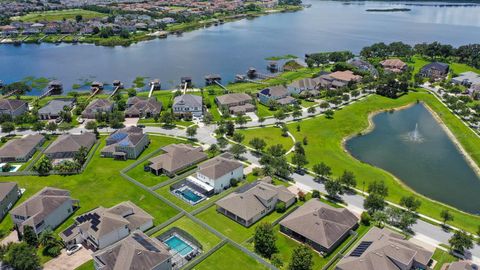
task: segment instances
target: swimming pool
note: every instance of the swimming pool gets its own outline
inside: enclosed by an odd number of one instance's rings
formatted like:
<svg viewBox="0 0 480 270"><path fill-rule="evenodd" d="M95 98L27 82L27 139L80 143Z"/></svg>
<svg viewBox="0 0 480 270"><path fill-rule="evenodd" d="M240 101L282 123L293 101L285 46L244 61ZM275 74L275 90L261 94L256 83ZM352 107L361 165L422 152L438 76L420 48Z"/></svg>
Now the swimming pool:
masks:
<svg viewBox="0 0 480 270"><path fill-rule="evenodd" d="M170 248L178 253L182 256L184 257L188 255L192 250L193 252L193 247L191 246L182 239L176 235L173 235L173 236L166 240L164 243L170 247Z"/></svg>
<svg viewBox="0 0 480 270"><path fill-rule="evenodd" d="M192 190L188 187L183 187L185 188L175 190L175 192L176 194L192 204L195 204L201 201L206 197L203 196L198 194Z"/></svg>

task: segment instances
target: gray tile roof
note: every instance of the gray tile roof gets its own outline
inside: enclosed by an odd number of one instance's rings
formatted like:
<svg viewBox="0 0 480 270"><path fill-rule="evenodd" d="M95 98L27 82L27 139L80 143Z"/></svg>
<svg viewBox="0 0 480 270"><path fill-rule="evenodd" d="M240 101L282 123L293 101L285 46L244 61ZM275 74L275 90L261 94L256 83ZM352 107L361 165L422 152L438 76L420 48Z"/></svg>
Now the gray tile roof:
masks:
<svg viewBox="0 0 480 270"><path fill-rule="evenodd" d="M352 256L351 253L340 261L335 269L340 270L397 270L406 269L415 263L425 266L427 265L433 255L433 253L404 239L402 236L387 229L380 229L374 226L359 242L359 244L371 242L371 243L360 256ZM405 267L400 267L396 264L403 264Z"/></svg>
<svg viewBox="0 0 480 270"><path fill-rule="evenodd" d="M476 270L476 268L473 268L472 263L465 261L459 261L457 262L453 262L449 264L449 265L441 269L448 270Z"/></svg>
<svg viewBox="0 0 480 270"><path fill-rule="evenodd" d="M110 152L115 152L116 146L129 147L135 147L147 134L143 133L143 129L138 127L133 126L129 126L121 129L119 129L114 132L107 138L106 143L107 145L102 149L101 153Z"/></svg>
<svg viewBox="0 0 480 270"><path fill-rule="evenodd" d="M2 202L9 193L14 189L18 189L18 187L17 183L13 182L0 182L0 202Z"/></svg>
<svg viewBox="0 0 480 270"><path fill-rule="evenodd" d="M261 94L272 97L278 97L286 95L288 93L287 88L281 85L277 85L279 86L274 86L266 88L260 91Z"/></svg>
<svg viewBox="0 0 480 270"><path fill-rule="evenodd" d="M14 139L9 141L3 145L0 149L0 158L19 157L25 157L29 153L45 139L43 135L39 134L32 134L19 139Z"/></svg>
<svg viewBox="0 0 480 270"><path fill-rule="evenodd" d="M211 179L217 179L243 166L243 164L235 160L226 158L220 156L209 160L199 165L199 169L198 173L206 176Z"/></svg>
<svg viewBox="0 0 480 270"><path fill-rule="evenodd" d="M14 111L21 107L26 105L27 103L26 101L15 99L1 99L0 102L0 110L10 111Z"/></svg>
<svg viewBox="0 0 480 270"><path fill-rule="evenodd" d="M137 115L149 113L153 115L157 114L161 114L160 113L162 109L162 103L160 102L154 97L148 98L132 97L128 99L127 104L128 108L125 110L125 114L128 115Z"/></svg>
<svg viewBox="0 0 480 270"><path fill-rule="evenodd" d="M335 208L324 203L316 199L311 199L281 221L280 224L281 225L328 249L332 247L357 224L358 219L355 215L345 208Z"/></svg>
<svg viewBox="0 0 480 270"><path fill-rule="evenodd" d="M51 115L58 116L60 112L62 112L64 107L67 106L67 107L72 108L75 99L71 98L73 99L57 99L51 100L43 107L38 110L38 114L47 114Z"/></svg>
<svg viewBox="0 0 480 270"><path fill-rule="evenodd" d="M177 106L196 107L202 107L203 102L202 101L202 97L200 96L188 94L183 94L185 95L181 95L174 98L173 106Z"/></svg>
<svg viewBox="0 0 480 270"><path fill-rule="evenodd" d="M318 84L317 83L316 81L311 78L305 78L303 79L297 80L291 83L289 86L290 87L298 88L304 90L312 90L316 88Z"/></svg>
<svg viewBox="0 0 480 270"><path fill-rule="evenodd" d="M201 147L194 147L190 145L184 144L172 144L162 148L162 150L166 152L149 160L152 164L149 167L155 170L163 169L169 172L175 172L182 169L191 164L197 163L204 160L208 157L206 153L204 153Z"/></svg>
<svg viewBox="0 0 480 270"><path fill-rule="evenodd" d="M90 103L85 109L82 113L82 116L86 118L89 117L94 117L97 112L102 112L111 111L113 107L113 103L111 102L107 99L97 99L90 102Z"/></svg>
<svg viewBox="0 0 480 270"><path fill-rule="evenodd" d="M96 140L96 135L89 132L85 132L81 134L64 134L58 137L44 152L46 154L62 153L69 152L77 152L82 146L90 149L94 144Z"/></svg>
<svg viewBox="0 0 480 270"><path fill-rule="evenodd" d="M113 245L102 250L96 252L92 255L95 261L99 263L103 266L102 270L147 270L154 269L154 267L163 263L170 264L170 260L172 256L168 250L167 246L158 240L153 238L150 238L142 232L136 231L129 236Z"/></svg>
<svg viewBox="0 0 480 270"><path fill-rule="evenodd" d="M222 96L217 96L216 99L221 106L231 106L232 104L236 104L248 102L252 102L252 100L253 100L251 96L245 93L230 93L232 94L220 95Z"/></svg>

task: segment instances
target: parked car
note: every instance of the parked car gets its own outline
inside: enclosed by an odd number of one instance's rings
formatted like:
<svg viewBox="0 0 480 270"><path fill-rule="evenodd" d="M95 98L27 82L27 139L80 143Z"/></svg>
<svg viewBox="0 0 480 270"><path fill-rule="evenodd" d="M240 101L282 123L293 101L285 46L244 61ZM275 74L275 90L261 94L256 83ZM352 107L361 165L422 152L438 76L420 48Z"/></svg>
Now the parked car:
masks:
<svg viewBox="0 0 480 270"><path fill-rule="evenodd" d="M76 245L73 245L67 248L67 255L72 255L78 251L82 248L82 245L78 244L74 244Z"/></svg>

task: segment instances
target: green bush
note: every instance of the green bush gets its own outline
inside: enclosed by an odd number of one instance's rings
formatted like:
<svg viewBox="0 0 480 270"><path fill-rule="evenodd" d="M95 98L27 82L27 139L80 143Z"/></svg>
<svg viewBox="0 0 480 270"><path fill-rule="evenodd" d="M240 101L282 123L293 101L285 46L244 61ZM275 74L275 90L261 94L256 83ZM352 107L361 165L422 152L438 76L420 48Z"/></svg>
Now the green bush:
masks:
<svg viewBox="0 0 480 270"><path fill-rule="evenodd" d="M361 223L366 226L369 226L371 221L371 217L369 213L365 211L366 212L362 212L361 217Z"/></svg>
<svg viewBox="0 0 480 270"><path fill-rule="evenodd" d="M283 202L278 202L275 207L277 213L284 213L286 210L286 204Z"/></svg>

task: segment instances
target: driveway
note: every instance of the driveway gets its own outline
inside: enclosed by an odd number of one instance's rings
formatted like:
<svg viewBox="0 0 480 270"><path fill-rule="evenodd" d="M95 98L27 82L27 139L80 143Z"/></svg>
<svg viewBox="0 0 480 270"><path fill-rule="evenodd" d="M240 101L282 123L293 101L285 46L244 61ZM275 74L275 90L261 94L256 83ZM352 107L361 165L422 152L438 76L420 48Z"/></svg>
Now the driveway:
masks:
<svg viewBox="0 0 480 270"><path fill-rule="evenodd" d="M259 117L253 112L248 112L247 111L246 116L250 117L253 122L257 122L259 119Z"/></svg>
<svg viewBox="0 0 480 270"><path fill-rule="evenodd" d="M139 120L139 118L125 118L124 123L125 126L127 127L132 126L136 126Z"/></svg>
<svg viewBox="0 0 480 270"><path fill-rule="evenodd" d="M61 255L51 260L44 264L44 270L70 270L75 269L83 264L88 261L92 259L91 254L94 253L90 250L83 247L79 251L72 255L68 256L65 249L63 249Z"/></svg>

